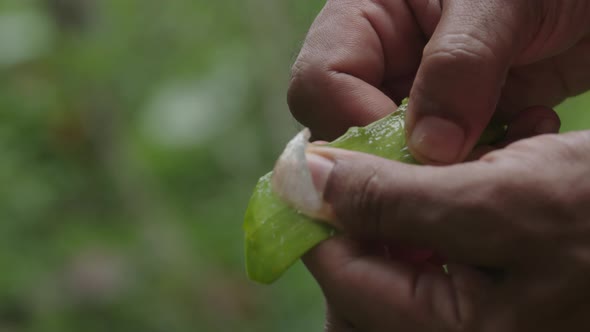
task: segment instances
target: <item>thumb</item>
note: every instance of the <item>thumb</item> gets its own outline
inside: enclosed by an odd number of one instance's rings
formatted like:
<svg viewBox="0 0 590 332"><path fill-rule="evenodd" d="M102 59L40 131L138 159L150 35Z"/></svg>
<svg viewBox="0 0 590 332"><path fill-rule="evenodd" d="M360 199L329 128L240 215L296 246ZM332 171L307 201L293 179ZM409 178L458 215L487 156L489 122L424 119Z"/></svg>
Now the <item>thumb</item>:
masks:
<svg viewBox="0 0 590 332"><path fill-rule="evenodd" d="M438 164L447 164L463 160L471 150L493 114L511 63L530 34L526 31L531 25L532 10L519 1L507 0L442 0L443 12L439 23L431 39L425 47L422 60L410 96L411 101L407 121L409 147L413 155L423 163Z"/></svg>
<svg viewBox="0 0 590 332"><path fill-rule="evenodd" d="M518 252L518 248L512 247L516 243L507 238L505 225L498 222L498 209L505 208L501 199L510 175L486 162L474 162L442 167L409 165L361 153L331 148L312 147L307 149L307 163L312 176L315 189L323 198L322 211L330 210L323 219L346 233L361 239L383 241L411 247L430 248L454 261L484 266L502 266L514 257L514 252Z"/></svg>

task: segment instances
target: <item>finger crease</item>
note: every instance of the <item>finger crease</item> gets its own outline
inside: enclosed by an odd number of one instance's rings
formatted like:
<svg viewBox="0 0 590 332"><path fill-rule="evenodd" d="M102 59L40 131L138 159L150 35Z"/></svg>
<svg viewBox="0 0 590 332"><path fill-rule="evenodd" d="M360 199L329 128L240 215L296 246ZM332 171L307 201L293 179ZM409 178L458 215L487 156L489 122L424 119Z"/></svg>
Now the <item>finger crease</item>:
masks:
<svg viewBox="0 0 590 332"><path fill-rule="evenodd" d="M364 211L369 218L373 220L374 228L373 234L369 234L377 239L381 238L380 233L382 229L382 205L379 198L377 197L379 192L378 188L374 188L379 182L379 177L376 169L372 168L370 176L368 176L361 188L361 197L359 197L360 211Z"/></svg>
<svg viewBox="0 0 590 332"><path fill-rule="evenodd" d="M385 54L384 43L382 38L376 25L371 18L371 17L364 8L360 9L362 19L365 19L375 33L379 41L379 45L381 49L379 54L381 54L382 58L382 62L384 66L383 68L387 68L387 61L388 61L384 55ZM383 4L378 0L371 0L371 3L385 10ZM381 84L385 77L382 75L379 80Z"/></svg>

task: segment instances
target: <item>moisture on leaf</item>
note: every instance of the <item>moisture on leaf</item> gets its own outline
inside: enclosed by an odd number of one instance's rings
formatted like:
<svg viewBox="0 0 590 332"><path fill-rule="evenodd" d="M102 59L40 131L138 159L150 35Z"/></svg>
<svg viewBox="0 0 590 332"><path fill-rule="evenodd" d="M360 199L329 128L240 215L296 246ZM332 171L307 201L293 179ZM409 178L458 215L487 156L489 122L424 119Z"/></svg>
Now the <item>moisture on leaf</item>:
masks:
<svg viewBox="0 0 590 332"><path fill-rule="evenodd" d="M294 190L304 191L305 187L288 179L273 180L273 172L261 177L255 188L247 209L244 222L246 265L247 273L250 279L262 283L271 283L277 279L306 252L322 241L334 235L335 231L332 227L317 221L287 204L280 197L277 191ZM406 146L405 129L405 114L407 107L407 98L395 112L365 127L352 127L342 136L327 146L372 154L384 158L412 164L416 163ZM287 146L288 156L295 163L305 162L304 151L308 136L303 131ZM497 140L504 132L503 127L496 128L486 134L486 141Z"/></svg>

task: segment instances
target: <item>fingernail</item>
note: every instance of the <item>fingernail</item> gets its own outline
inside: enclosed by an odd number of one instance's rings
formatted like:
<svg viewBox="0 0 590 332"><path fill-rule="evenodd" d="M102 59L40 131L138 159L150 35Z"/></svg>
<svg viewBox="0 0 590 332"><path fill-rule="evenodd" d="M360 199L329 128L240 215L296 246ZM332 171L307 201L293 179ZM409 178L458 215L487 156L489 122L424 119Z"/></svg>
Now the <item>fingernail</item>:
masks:
<svg viewBox="0 0 590 332"><path fill-rule="evenodd" d="M456 162L460 155L465 141L465 134L463 129L456 124L448 120L433 116L425 116L418 120L414 129L410 136L409 141L410 145L415 152L435 163L449 163Z"/></svg>
<svg viewBox="0 0 590 332"><path fill-rule="evenodd" d="M558 133L560 128L560 124L556 121L552 119L545 118L538 123L535 128L535 132L538 134L549 134Z"/></svg>
<svg viewBox="0 0 590 332"><path fill-rule="evenodd" d="M334 162L331 160L319 154L314 153L313 150L308 150L306 153L306 158L307 162L312 178L314 186L321 197L322 197L325 190L326 185L331 172L334 167Z"/></svg>
<svg viewBox="0 0 590 332"><path fill-rule="evenodd" d="M318 220L329 221L335 218L330 205L324 202L323 192L333 167L334 162L319 153L313 153L312 150L321 148L314 148L308 141L310 135L309 130L305 129L294 137L287 145L274 167L271 179L271 187L274 193L278 195L282 200L290 205L301 213Z"/></svg>

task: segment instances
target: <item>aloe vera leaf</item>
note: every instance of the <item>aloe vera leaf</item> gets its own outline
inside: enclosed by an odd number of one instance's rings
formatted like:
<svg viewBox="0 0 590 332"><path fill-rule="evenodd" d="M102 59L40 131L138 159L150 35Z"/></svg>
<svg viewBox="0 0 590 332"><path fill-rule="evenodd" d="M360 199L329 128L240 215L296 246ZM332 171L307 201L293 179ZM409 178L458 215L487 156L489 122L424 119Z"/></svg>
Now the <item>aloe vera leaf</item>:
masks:
<svg viewBox="0 0 590 332"><path fill-rule="evenodd" d="M246 270L249 278L254 281L266 284L270 284L280 277L289 267L311 248L334 234L334 229L323 223L319 223L295 210L282 201L271 189L271 172L261 178L255 188L246 213L244 226L245 236L245 252Z"/></svg>
<svg viewBox="0 0 590 332"><path fill-rule="evenodd" d="M326 224L316 221L292 208L281 200L272 190L271 185L272 172L260 178L255 188L247 209L244 222L246 271L249 278L254 281L266 284L270 284L276 280L307 251L319 243L327 239L335 234L335 230ZM328 146L372 154L384 158L412 164L417 164L416 160L412 157L406 145L405 130L405 112L408 107L405 99L396 112L365 127L352 127L344 135L332 142ZM491 125L481 138L480 144L488 144L498 140L502 137L505 131L505 127L500 125Z"/></svg>
<svg viewBox="0 0 590 332"><path fill-rule="evenodd" d="M397 111L365 127L352 127L344 134L339 138L327 145L332 147L367 153L391 160L395 160L406 163L415 164L416 160L412 157L406 144L405 129L405 115L407 107L407 102L405 99Z"/></svg>
<svg viewBox="0 0 590 332"><path fill-rule="evenodd" d="M271 283L277 279L295 262L306 252L314 246L333 235L335 231L328 225L317 222L295 210L285 203L272 191L271 184L272 171L261 178L255 188L245 215L244 227L245 237L246 271L250 279L265 284ZM332 142L328 146L374 154L381 157L408 163L415 163L405 144L404 119L407 103L403 103L396 112L376 122L365 127L352 127L344 135Z"/></svg>

